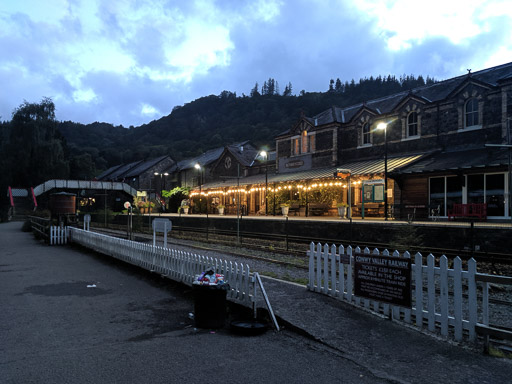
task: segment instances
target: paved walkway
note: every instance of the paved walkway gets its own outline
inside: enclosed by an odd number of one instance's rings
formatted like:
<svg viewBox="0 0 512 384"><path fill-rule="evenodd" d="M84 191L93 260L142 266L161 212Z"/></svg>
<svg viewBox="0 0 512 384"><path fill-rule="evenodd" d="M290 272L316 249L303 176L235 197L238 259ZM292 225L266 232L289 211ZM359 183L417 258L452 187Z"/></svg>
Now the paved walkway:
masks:
<svg viewBox="0 0 512 384"><path fill-rule="evenodd" d="M329 382L444 383L512 383L512 361L486 356L479 352L451 344L370 314L320 294L309 292L302 286L264 278L264 283L273 307L285 330L281 333L268 333L261 338L233 339L224 331L217 333L227 338L211 338L208 333L197 335L185 329L190 305L181 299L180 288L172 284L161 286L149 283L122 264L63 246L43 246L34 241L30 234L19 232L20 222L0 225L0 289L0 370L9 383L28 382L180 382L206 379L209 383L246 382ZM313 338L316 342L293 338L288 330L294 330ZM96 284L97 288L85 288L90 283ZM221 378L205 379L219 373Z"/></svg>
<svg viewBox="0 0 512 384"><path fill-rule="evenodd" d="M305 287L264 277L264 285L273 307L278 318L325 344L342 353L344 357L367 368L377 377L400 383L512 383L512 360L501 359L483 355L480 351L475 351L423 334L418 331L365 312L354 307L318 293L307 291Z"/></svg>
<svg viewBox="0 0 512 384"><path fill-rule="evenodd" d="M330 382L389 383L373 375L364 367L341 357L339 353L291 331L269 332L257 337L242 337L231 334L227 328L215 331L196 329L188 315L194 307L190 288L102 255L66 246L48 246L37 242L31 234L20 231L21 223L0 224L0 384L50 383L55 384L134 383L138 384L201 383L215 384L264 383L325 383ZM229 315L232 319L238 311L231 306Z"/></svg>

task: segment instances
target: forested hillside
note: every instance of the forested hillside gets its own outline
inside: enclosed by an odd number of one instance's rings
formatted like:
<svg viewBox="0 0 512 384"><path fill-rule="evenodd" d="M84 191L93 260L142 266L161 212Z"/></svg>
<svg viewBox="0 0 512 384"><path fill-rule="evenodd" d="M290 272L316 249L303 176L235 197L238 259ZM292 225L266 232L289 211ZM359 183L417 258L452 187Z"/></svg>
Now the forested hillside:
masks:
<svg viewBox="0 0 512 384"><path fill-rule="evenodd" d="M299 119L301 112L308 116L313 116L332 106L347 106L371 99L410 89L435 82L430 78L403 76L399 79L391 76L380 77L342 83L339 79L329 81L326 92L314 93L300 91L298 95L293 95L292 83L288 83L281 93L277 81L271 78L264 82L261 87L256 83L248 96L225 91L218 95L205 96L182 106L176 106L169 115L138 127L125 128L104 123L95 123L87 125L70 122L60 122L58 128L66 139L69 150L73 155L89 157L94 163L94 172L98 173L110 166L121 163L168 154L177 160L197 155L209 149L244 140L250 140L257 146L273 147L275 135L288 129Z"/></svg>

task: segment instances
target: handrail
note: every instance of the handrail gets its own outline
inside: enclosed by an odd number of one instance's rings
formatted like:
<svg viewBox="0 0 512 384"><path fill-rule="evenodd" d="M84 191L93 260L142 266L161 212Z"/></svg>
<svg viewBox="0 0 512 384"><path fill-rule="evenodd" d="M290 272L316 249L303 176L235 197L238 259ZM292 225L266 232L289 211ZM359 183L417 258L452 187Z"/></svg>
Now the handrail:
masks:
<svg viewBox="0 0 512 384"><path fill-rule="evenodd" d="M277 331L281 330L276 319L271 305L265 290L261 279L258 272L254 272L254 278L257 282L261 290L268 310L271 316L274 325ZM254 286L254 291L256 288L256 286ZM254 293L254 297L256 296Z"/></svg>

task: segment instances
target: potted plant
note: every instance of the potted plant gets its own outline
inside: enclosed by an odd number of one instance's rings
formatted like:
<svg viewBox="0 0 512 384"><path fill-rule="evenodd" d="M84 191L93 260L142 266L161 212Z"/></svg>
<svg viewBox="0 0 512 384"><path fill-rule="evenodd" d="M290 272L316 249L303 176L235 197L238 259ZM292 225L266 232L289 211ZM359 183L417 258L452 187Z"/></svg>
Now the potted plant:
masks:
<svg viewBox="0 0 512 384"><path fill-rule="evenodd" d="M152 201L147 201L144 205L144 206L147 210L148 214L152 214L151 213L155 206L155 203L151 202Z"/></svg>
<svg viewBox="0 0 512 384"><path fill-rule="evenodd" d="M290 204L288 203L284 203L280 205L282 211L282 215L284 216L288 216Z"/></svg>
<svg viewBox="0 0 512 384"><path fill-rule="evenodd" d="M219 215L224 215L224 210L225 206L221 204L220 204L218 205L217 206L217 210L218 208Z"/></svg>
<svg viewBox="0 0 512 384"><path fill-rule="evenodd" d="M336 204L338 211L338 215L339 213L340 218L344 218L346 215L347 210L348 206L348 204L344 203L338 203Z"/></svg>
<svg viewBox="0 0 512 384"><path fill-rule="evenodd" d="M180 210L182 210L184 214L188 214L189 210L190 207L187 205L182 205L180 208Z"/></svg>

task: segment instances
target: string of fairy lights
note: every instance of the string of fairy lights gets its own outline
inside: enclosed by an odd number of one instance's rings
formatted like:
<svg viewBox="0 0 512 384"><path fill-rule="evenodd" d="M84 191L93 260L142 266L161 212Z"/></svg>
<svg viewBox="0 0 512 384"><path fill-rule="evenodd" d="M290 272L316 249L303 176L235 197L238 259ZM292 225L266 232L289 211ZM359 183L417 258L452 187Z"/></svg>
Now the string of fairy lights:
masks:
<svg viewBox="0 0 512 384"><path fill-rule="evenodd" d="M332 181L327 182L320 182L309 185L301 184L288 184L275 187L269 187L268 190L271 193L295 189L305 191L309 191L321 188L330 187L348 188L348 182ZM245 188L231 188L227 190L217 189L206 191L192 191L189 195L190 197L199 196L199 195L207 197L211 195L214 196L234 194L242 193L246 194L254 192L265 191L266 187L253 187L249 189ZM352 182L354 186L361 185L361 180Z"/></svg>

